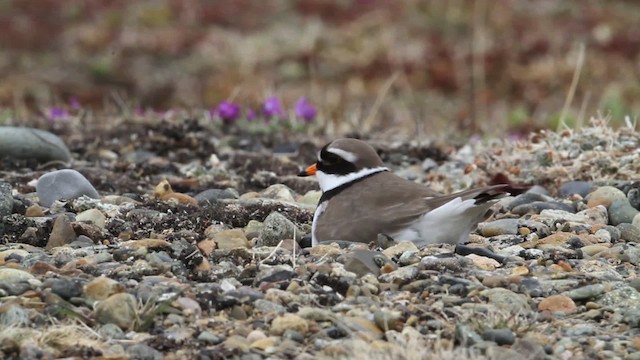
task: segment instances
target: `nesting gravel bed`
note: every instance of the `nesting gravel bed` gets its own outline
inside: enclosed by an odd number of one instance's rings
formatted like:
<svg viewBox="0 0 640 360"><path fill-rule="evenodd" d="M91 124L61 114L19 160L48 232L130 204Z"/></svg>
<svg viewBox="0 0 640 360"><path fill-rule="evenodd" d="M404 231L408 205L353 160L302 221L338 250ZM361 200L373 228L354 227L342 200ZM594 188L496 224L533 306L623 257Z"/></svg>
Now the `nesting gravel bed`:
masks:
<svg viewBox="0 0 640 360"><path fill-rule="evenodd" d="M615 131L599 120L590 127L573 131L537 133L522 142L478 141L459 147L370 140L393 171L445 193L502 180L529 191L499 200L494 214L470 236L468 248L484 248L486 253L458 255L450 245L434 245L419 249L406 240L383 244L374 239L370 244L325 244L305 249L315 206L321 194L314 180L294 177L298 171L314 159L318 143L293 140L286 146L237 135L214 135L196 123L164 124L153 129L143 126L102 134L90 139L74 133L62 136L75 160L70 163L37 161L22 155L2 158L0 189L0 359L98 358L103 359L323 359L640 359L640 214L640 134L626 127Z"/></svg>

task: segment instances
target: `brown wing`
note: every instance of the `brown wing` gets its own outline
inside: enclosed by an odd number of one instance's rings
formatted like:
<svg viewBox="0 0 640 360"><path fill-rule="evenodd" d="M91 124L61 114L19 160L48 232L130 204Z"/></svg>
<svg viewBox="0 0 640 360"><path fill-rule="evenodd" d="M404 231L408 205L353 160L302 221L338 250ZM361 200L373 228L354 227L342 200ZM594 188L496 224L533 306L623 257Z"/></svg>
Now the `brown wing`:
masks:
<svg viewBox="0 0 640 360"><path fill-rule="evenodd" d="M422 185L401 178L391 173L382 173L364 180L359 184L348 188L331 199L327 207L320 218L316 227L316 235L319 241L326 240L342 240L362 242L374 241L379 233L392 234L404 228L428 211L461 196L465 199L479 197L479 201L485 202L497 196L500 191L501 186L497 186L468 190L454 194L442 195Z"/></svg>

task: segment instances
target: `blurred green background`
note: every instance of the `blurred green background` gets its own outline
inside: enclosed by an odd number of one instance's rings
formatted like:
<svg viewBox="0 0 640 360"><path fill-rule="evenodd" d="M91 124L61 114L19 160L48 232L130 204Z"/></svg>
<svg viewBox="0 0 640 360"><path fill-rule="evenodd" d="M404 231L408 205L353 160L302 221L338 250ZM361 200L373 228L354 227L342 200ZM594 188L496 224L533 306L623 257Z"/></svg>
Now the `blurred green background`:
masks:
<svg viewBox="0 0 640 360"><path fill-rule="evenodd" d="M330 134L375 131L401 134L442 135L462 132L492 134L525 133L539 128L556 127L561 116L569 127L579 126L598 113L611 116L612 124L621 124L627 115L634 121L640 112L640 5L639 1L471 0L424 1L344 0L333 1L317 0L151 0L129 1L107 0L0 0L0 106L11 112L14 123L41 117L44 110L53 106L70 106L72 99L96 112L114 112L137 108L156 110L210 108L228 98L244 106L256 107L269 95L279 96L288 107L300 96L307 96L320 110L321 129Z"/></svg>

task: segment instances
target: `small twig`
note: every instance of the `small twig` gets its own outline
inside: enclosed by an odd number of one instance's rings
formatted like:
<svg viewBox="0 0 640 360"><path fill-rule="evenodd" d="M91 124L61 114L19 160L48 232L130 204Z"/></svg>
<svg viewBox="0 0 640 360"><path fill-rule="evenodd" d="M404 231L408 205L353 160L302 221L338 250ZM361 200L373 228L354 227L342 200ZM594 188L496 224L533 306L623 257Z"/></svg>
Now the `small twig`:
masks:
<svg viewBox="0 0 640 360"><path fill-rule="evenodd" d="M281 240L272 252L264 259L259 263L260 265L262 264L273 256L275 255L275 254L281 246L284 240Z"/></svg>
<svg viewBox="0 0 640 360"><path fill-rule="evenodd" d="M376 116L385 98L392 86L398 78L400 73L394 72L387 80L384 85L382 89L378 95L369 113L363 122L362 130L366 131L370 129L370 124Z"/></svg>
<svg viewBox="0 0 640 360"><path fill-rule="evenodd" d="M575 94L578 82L584 62L585 56L585 46L584 42L579 44L578 57L576 61L576 65L573 76L569 91L565 100L561 114L558 124L557 131L562 127L567 128L565 121L571 103Z"/></svg>

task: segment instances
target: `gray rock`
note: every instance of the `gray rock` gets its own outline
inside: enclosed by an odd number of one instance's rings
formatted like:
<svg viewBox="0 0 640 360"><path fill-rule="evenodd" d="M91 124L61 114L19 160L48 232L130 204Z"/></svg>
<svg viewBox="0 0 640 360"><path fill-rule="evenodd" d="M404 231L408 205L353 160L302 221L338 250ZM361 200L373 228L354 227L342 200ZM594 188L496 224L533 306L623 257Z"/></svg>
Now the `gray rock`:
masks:
<svg viewBox="0 0 640 360"><path fill-rule="evenodd" d="M0 180L0 218L12 214L13 204L12 188L9 183Z"/></svg>
<svg viewBox="0 0 640 360"><path fill-rule="evenodd" d="M638 291L640 291L640 278L634 278L634 279L629 281L628 285L630 286Z"/></svg>
<svg viewBox="0 0 640 360"><path fill-rule="evenodd" d="M131 346L126 350L131 360L163 360L164 358L163 354L159 351L145 344L140 343Z"/></svg>
<svg viewBox="0 0 640 360"><path fill-rule="evenodd" d="M489 237L500 235L516 235L518 232L518 225L521 219L501 219L485 223L481 223L478 227L479 232L482 236Z"/></svg>
<svg viewBox="0 0 640 360"><path fill-rule="evenodd" d="M640 248L636 247L632 247L628 246L630 247L625 247L624 249L618 256L619 259L624 262L628 262L634 265L640 265Z"/></svg>
<svg viewBox="0 0 640 360"><path fill-rule="evenodd" d="M482 333L482 338L487 341L492 341L499 345L512 345L515 341L515 334L511 330L507 329L488 329Z"/></svg>
<svg viewBox="0 0 640 360"><path fill-rule="evenodd" d="M197 340L207 344L214 345L221 343L221 342L225 339L215 335L209 331L203 331L198 335Z"/></svg>
<svg viewBox="0 0 640 360"><path fill-rule="evenodd" d="M59 137L47 131L36 129L20 127L0 126L0 154L13 158L22 159L34 159L42 163L56 160L66 162L71 161L71 155L67 147Z"/></svg>
<svg viewBox="0 0 640 360"><path fill-rule="evenodd" d="M640 189L636 188L633 188L628 191L627 195L627 199L628 199L631 206L637 209L640 209Z"/></svg>
<svg viewBox="0 0 640 360"><path fill-rule="evenodd" d="M633 218L640 212L637 209L633 208L627 199L616 200L612 202L609 208L609 220L610 224L616 226L622 223L627 223L631 224L633 222Z"/></svg>
<svg viewBox="0 0 640 360"><path fill-rule="evenodd" d="M28 311L21 306L17 304L8 304L0 310L0 324L2 327L9 326L14 326L21 327L28 326L31 322Z"/></svg>
<svg viewBox="0 0 640 360"><path fill-rule="evenodd" d="M73 297L77 297L81 296L82 292L82 285L80 281L76 279L72 279L64 277L58 278L53 278L46 281L44 285L51 288L52 292L64 299L68 300Z"/></svg>
<svg viewBox="0 0 640 360"><path fill-rule="evenodd" d="M539 213L545 210L561 210L566 211L572 213L576 211L571 205L563 203L552 201L536 201L529 203L520 205L513 208L511 212L518 215L523 215L531 213Z"/></svg>
<svg viewBox="0 0 640 360"><path fill-rule="evenodd" d="M604 285L600 284L593 284L578 288L567 291L561 294L568 297L575 301L580 301L592 299L597 297L604 293L605 289Z"/></svg>
<svg viewBox="0 0 640 360"><path fill-rule="evenodd" d="M238 195L232 191L228 189L208 189L201 192L194 196L194 197L198 202L201 205L208 203L213 203L223 199L237 199Z"/></svg>
<svg viewBox="0 0 640 360"><path fill-rule="evenodd" d="M303 234L296 226L294 223L279 212L273 212L268 215L264 222L264 227L257 242L257 246L277 246L281 240L290 239L300 240Z"/></svg>
<svg viewBox="0 0 640 360"><path fill-rule="evenodd" d="M39 202L41 206L50 207L56 200L65 199L73 199L85 195L92 198L99 198L99 194L91 184L82 174L75 170L71 169L63 169L44 174L38 180L36 187L36 191L39 198Z"/></svg>
<svg viewBox="0 0 640 360"><path fill-rule="evenodd" d="M499 308L504 309L512 313L528 314L532 311L527 299L524 295L515 293L507 289L501 288L493 288L491 289L483 290L480 294L488 299L488 302Z"/></svg>
<svg viewBox="0 0 640 360"><path fill-rule="evenodd" d="M593 188L593 184L589 182L585 181L569 181L562 184L558 190L560 197L567 197L572 195L577 194L585 198Z"/></svg>
<svg viewBox="0 0 640 360"><path fill-rule="evenodd" d="M521 205L528 204L535 202L542 202L553 201L553 198L545 195L528 191L528 192L522 194L517 196L511 201L507 207L510 211L517 207Z"/></svg>
<svg viewBox="0 0 640 360"><path fill-rule="evenodd" d="M481 342L483 338L477 333L467 326L463 324L457 323L455 329L455 337L457 341L464 346L468 347Z"/></svg>
<svg viewBox="0 0 640 360"><path fill-rule="evenodd" d="M595 329L592 325L588 324L577 324L566 330L566 335L578 337L591 336L595 335L596 331Z"/></svg>
<svg viewBox="0 0 640 360"><path fill-rule="evenodd" d="M616 227L620 232L620 237L622 241L640 243L640 228L637 227L629 223L619 223Z"/></svg>
<svg viewBox="0 0 640 360"><path fill-rule="evenodd" d="M345 257L344 266L345 270L355 273L359 276L363 276L369 273L371 273L377 276L380 272L380 268L386 264L394 264L387 256L380 252L367 250L355 250L346 254Z"/></svg>
<svg viewBox="0 0 640 360"><path fill-rule="evenodd" d="M253 303L254 311L257 311L263 314L267 314L272 313L276 314L279 313L285 313L287 309L283 306L268 300L262 299L258 299Z"/></svg>
<svg viewBox="0 0 640 360"><path fill-rule="evenodd" d="M597 300L597 303L605 307L609 307L614 309L629 308L640 308L640 294L637 290L632 287L628 286L624 286L617 289L607 292Z"/></svg>
<svg viewBox="0 0 640 360"><path fill-rule="evenodd" d="M125 337L125 333L117 325L110 323L109 323L102 325L98 330L99 334L107 339L124 339Z"/></svg>
<svg viewBox="0 0 640 360"><path fill-rule="evenodd" d="M419 272L418 265L409 265L390 272L383 274L379 276L379 280L382 282L398 284L404 284L416 278Z"/></svg>

